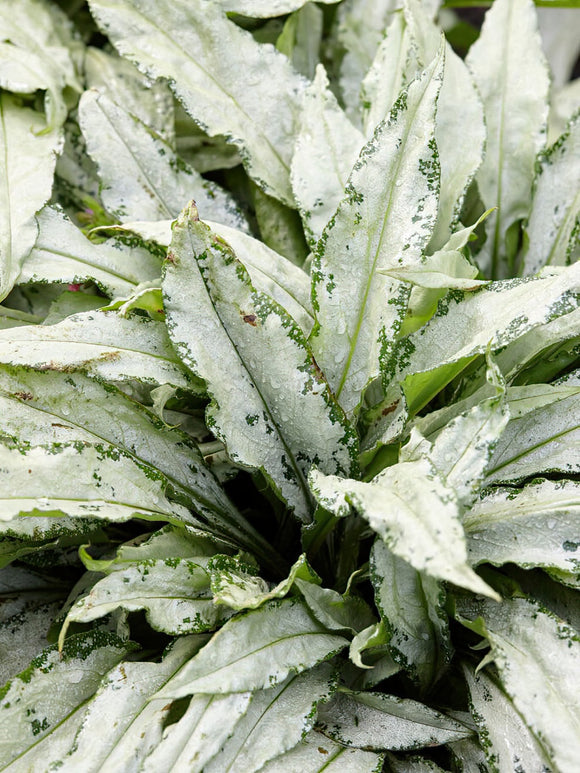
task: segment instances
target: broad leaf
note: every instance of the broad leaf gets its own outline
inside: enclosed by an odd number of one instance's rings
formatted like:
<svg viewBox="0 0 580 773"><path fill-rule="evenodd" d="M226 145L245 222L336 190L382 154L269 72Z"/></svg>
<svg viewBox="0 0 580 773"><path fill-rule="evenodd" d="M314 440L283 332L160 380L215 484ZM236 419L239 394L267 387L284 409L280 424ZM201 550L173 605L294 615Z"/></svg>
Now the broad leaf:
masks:
<svg viewBox="0 0 580 773"><path fill-rule="evenodd" d="M137 284L160 277L161 260L143 247L129 247L114 239L101 244L92 244L61 210L46 206L37 216L38 234L34 247L24 261L18 283L37 282L79 283L89 280L94 281L100 289L113 297L131 292Z"/></svg>
<svg viewBox="0 0 580 773"><path fill-rule="evenodd" d="M205 773L222 773L239 770L249 773L260 770L264 764L295 747L313 727L318 704L329 699L333 689L332 667L326 662L313 669L294 675L275 687L253 693L248 709L236 725L232 736L224 745L220 751L203 769Z"/></svg>
<svg viewBox="0 0 580 773"><path fill-rule="evenodd" d="M286 753L268 763L261 769L260 773L310 773L343 773L347 770L351 773L380 773L383 768L384 756L378 753L346 747L337 743L318 732L313 731L308 733L302 742Z"/></svg>
<svg viewBox="0 0 580 773"><path fill-rule="evenodd" d="M500 605L487 602L466 600L457 605L459 613L473 629L487 638L491 646L490 658L494 660L504 690L534 736L542 739L542 745L554 768L569 773L575 771L580 750L580 697L576 686L580 677L580 641L575 631L531 600L517 598L503 601Z"/></svg>
<svg viewBox="0 0 580 773"><path fill-rule="evenodd" d="M467 667L463 667L469 689L473 716L477 724L482 744L492 769L500 771L513 771L515 764L523 771L545 770L550 768L551 761L542 747L541 739L534 736L510 699L496 682L484 671L477 673Z"/></svg>
<svg viewBox="0 0 580 773"><path fill-rule="evenodd" d="M316 243L344 195L344 191L353 166L364 143L363 135L351 123L330 90L327 76L322 65L318 65L315 78L305 94L300 130L298 134L291 169L292 186L303 220L305 229L311 243Z"/></svg>
<svg viewBox="0 0 580 773"><path fill-rule="evenodd" d="M115 383L135 380L151 384L167 383L201 392L199 382L181 364L173 350L164 324L142 317L123 318L112 312L86 312L73 315L56 324L42 326L26 326L0 332L0 362L63 372L81 370ZM50 359L47 363L47 347L50 351Z"/></svg>
<svg viewBox="0 0 580 773"><path fill-rule="evenodd" d="M408 292L404 285L379 273L379 269L416 264L420 262L434 225L437 208L439 181L438 155L434 137L435 108L441 82L443 63L441 54L400 97L387 120L379 124L373 137L363 149L347 185L346 195L319 242L312 269L313 285L313 301L317 324L311 340L315 356L339 401L349 415L355 412L361 400L363 388L379 374L379 360L388 356L405 311ZM406 217L411 208L416 214L411 218Z"/></svg>
<svg viewBox="0 0 580 773"><path fill-rule="evenodd" d="M0 700L3 722L9 723L10 732L1 734L0 743L2 770L40 769L47 759L54 760L68 748L81 717L80 713L86 701L97 689L102 674L117 664L132 647L117 637L103 631L95 630L71 637L61 654L55 647L49 648L31 662L29 667L13 679L3 688Z"/></svg>
<svg viewBox="0 0 580 773"><path fill-rule="evenodd" d="M69 612L61 632L60 641L64 641L67 628L73 622L90 622L106 615L118 608L131 612L143 609L151 628L174 636L191 633L199 633L217 628L233 613L224 606L216 606L212 599L209 577L205 569L193 560L173 557L162 559L141 561L112 573L96 583L87 595L78 600Z"/></svg>
<svg viewBox="0 0 580 773"><path fill-rule="evenodd" d="M512 417L496 446L488 466L487 481L496 483L517 480L551 471L573 474L580 470L580 423L579 419L580 385L547 385L512 387L509 392L509 404Z"/></svg>
<svg viewBox="0 0 580 773"><path fill-rule="evenodd" d="M344 691L337 694L328 705L320 706L317 726L326 734L343 745L380 751L384 749L399 750L410 750L428 746L440 745L469 736L472 732L460 723L415 701L381 693Z"/></svg>
<svg viewBox="0 0 580 773"><path fill-rule="evenodd" d="M208 227L198 220L193 206L185 211L176 224L163 284L169 329L176 349L187 364L206 381L212 400L208 413L208 423L215 435L224 442L233 461L246 466L262 469L276 490L293 508L300 519L307 521L311 518L311 501L305 477L314 462L327 471L346 471L355 469L355 441L352 431L335 403L300 330L285 311L264 294L254 289L244 268L236 259L229 246L214 236ZM228 378L225 382L222 363L227 363ZM292 389L292 399L285 401L285 391Z"/></svg>
<svg viewBox="0 0 580 773"><path fill-rule="evenodd" d="M320 587L317 583L307 582L297 577L296 583L311 613L329 630L340 630L355 633L367 628L375 622L376 618L368 605L362 598L346 593L342 595L332 589Z"/></svg>
<svg viewBox="0 0 580 773"><path fill-rule="evenodd" d="M160 220L176 217L190 199L194 198L204 217L244 229L244 220L233 199L218 186L205 180L192 168L179 159L172 148L137 118L103 93L92 90L84 93L79 105L79 120L87 145L88 154L97 165L102 183L101 197L107 210L122 221L139 220Z"/></svg>
<svg viewBox="0 0 580 773"><path fill-rule="evenodd" d="M465 540L460 521L460 511L453 491L445 485L426 456L414 461L401 462L385 469L370 482L363 482L324 475L314 470L310 477L312 489L319 503L339 517L349 515L351 505L365 518L394 554L434 578L446 580L481 593L495 596L489 587L468 567Z"/></svg>
<svg viewBox="0 0 580 773"><path fill-rule="evenodd" d="M14 97L5 92L0 96L0 177L4 182L0 199L2 215L0 219L0 301L7 296L18 277L23 261L34 245L37 233L34 215L46 202L51 194L56 158L63 144L58 131L45 131L46 125L42 115L28 108L22 107Z"/></svg>
<svg viewBox="0 0 580 773"><path fill-rule="evenodd" d="M479 265L488 276L503 278L513 273L515 251L512 239L508 238L508 231L513 224L527 217L531 201L530 194L536 156L545 142L549 81L548 68L542 50L533 0L496 0L486 16L480 37L471 48L466 60L483 101L487 133L486 155L476 176L477 183L485 208L498 207L487 222L487 240L478 256Z"/></svg>
<svg viewBox="0 0 580 773"><path fill-rule="evenodd" d="M44 592L40 591L36 598L27 598L28 594L20 593L17 599L9 600L2 597L2 614L0 620L0 684L4 685L9 680L23 670L47 645L47 635L51 624L60 606L57 595Z"/></svg>
<svg viewBox="0 0 580 773"><path fill-rule="evenodd" d="M251 17L264 18L280 16L297 10L306 5L309 0L218 0L219 4L227 11L236 13ZM320 4L334 4L339 0L320 0Z"/></svg>
<svg viewBox="0 0 580 773"><path fill-rule="evenodd" d="M512 488L496 488L488 490L466 515L463 522L467 537L469 559L473 566L485 562L499 566L511 562L526 568L543 567L572 573L578 572L580 555L580 485L573 480L562 481L540 480L531 483L519 490Z"/></svg>
<svg viewBox="0 0 580 773"><path fill-rule="evenodd" d="M163 691L163 696L175 698L196 693L224 693L260 689L275 685L286 679L290 673L299 673L329 658L348 644L346 639L328 631L309 613L304 602L294 599L269 603L256 610L238 615L226 623L192 661L187 664L171 681Z"/></svg>
<svg viewBox="0 0 580 773"><path fill-rule="evenodd" d="M524 256L523 270L525 274L533 274L545 265L565 265L574 260L580 219L580 113L578 113L559 140L545 153L540 157L535 185L533 201L526 229L528 241L528 246Z"/></svg>
<svg viewBox="0 0 580 773"><path fill-rule="evenodd" d="M87 773L95 773L106 770L133 770L155 751L162 738L163 726L169 707L165 701L156 700L156 693L187 660L194 655L206 639L202 635L178 638L160 662L124 662L107 673L94 696L86 706L73 743L61 761L63 770L68 771L80 768ZM103 733L104 720L108 731Z"/></svg>
<svg viewBox="0 0 580 773"><path fill-rule="evenodd" d="M472 293L452 291L439 303L436 315L422 328L399 342L392 360L386 370L386 378L402 381L410 410L415 412L423 406L478 355L483 353L490 347L492 351L503 348L532 330L574 311L579 305L580 266L572 266L555 272L548 270L533 278L508 280L488 285Z"/></svg>
<svg viewBox="0 0 580 773"><path fill-rule="evenodd" d="M105 29L118 50L151 76L167 78L175 92L195 121L210 135L224 134L242 151L249 174L269 193L290 206L294 205L289 176L293 147L293 137L305 82L291 67L285 56L271 48L257 44L249 34L229 21L218 5L194 0L173 2L152 0L91 0L90 7L98 23ZM250 68L254 72L252 87L248 88ZM241 69L236 64L243 60L245 67ZM269 88L272 82L276 83L276 89Z"/></svg>
<svg viewBox="0 0 580 773"><path fill-rule="evenodd" d="M9 522L21 515L37 517L55 517L64 515L91 519L98 518L121 522L137 517L147 520L172 522L178 525L187 523L199 527L197 520L180 504L168 500L165 494L168 482L162 474L137 463L127 454L107 445L72 444L57 443L53 445L32 447L0 444L1 473L0 478L0 520Z"/></svg>
<svg viewBox="0 0 580 773"><path fill-rule="evenodd" d="M447 616L444 609L445 592L440 583L430 577L417 572L411 565L394 555L381 540L376 540L371 553L371 578L375 591L376 604L389 633L388 646L393 658L425 689L432 685L451 656L451 646Z"/></svg>

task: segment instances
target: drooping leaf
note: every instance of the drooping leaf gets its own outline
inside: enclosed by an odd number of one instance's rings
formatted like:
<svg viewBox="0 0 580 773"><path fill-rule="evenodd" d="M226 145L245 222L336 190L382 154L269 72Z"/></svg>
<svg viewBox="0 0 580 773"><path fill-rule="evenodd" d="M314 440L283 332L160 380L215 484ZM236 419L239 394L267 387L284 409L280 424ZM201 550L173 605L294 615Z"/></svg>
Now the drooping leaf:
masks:
<svg viewBox="0 0 580 773"><path fill-rule="evenodd" d="M84 92L79 105L79 120L87 145L87 152L97 165L102 183L101 196L107 210L122 221L141 220L160 220L176 217L190 199L194 198L204 217L244 229L244 220L233 199L216 184L206 181L197 172L178 157L170 145L154 134L140 119L128 112L107 95L96 90Z"/></svg>
<svg viewBox="0 0 580 773"><path fill-rule="evenodd" d="M576 686L580 677L580 642L577 632L530 599L515 598L498 603L467 599L458 604L458 613L476 631L486 637L492 647L489 658L494 661L499 673L500 684L533 735L541 740L542 746L554 769L572 773L576 767L580 743L580 699Z"/></svg>
<svg viewBox="0 0 580 773"><path fill-rule="evenodd" d="M495 596L492 590L468 567L465 540L460 521L460 512L454 492L444 484L427 456L423 456L413 461L401 462L385 469L369 482L326 476L315 470L310 475L311 487L319 503L326 509L340 517L348 516L351 506L368 521L371 527L385 542L391 551L419 571L423 571L436 579L446 580L484 594Z"/></svg>
<svg viewBox="0 0 580 773"><path fill-rule="evenodd" d="M5 92L0 99L0 177L4 182L1 195L0 240L0 300L4 299L11 290L19 274L23 261L34 245L37 233L34 216L50 197L57 154L61 151L62 140L58 130L48 131L42 115L29 108L20 106L16 98Z"/></svg>
<svg viewBox="0 0 580 773"><path fill-rule="evenodd" d="M0 483L1 521L10 522L20 516L47 517L69 516L94 519L99 518L121 522L137 517L147 520L172 522L178 524L187 523L199 527L199 523L183 505L168 500L165 494L168 482L162 474L138 464L129 455L109 446L78 443L31 447L1 444L0 449L1 466Z"/></svg>
<svg viewBox="0 0 580 773"><path fill-rule="evenodd" d="M53 761L68 749L82 715L81 711L87 698L91 697L99 685L102 674L117 664L132 647L114 635L98 630L72 636L61 654L55 646L44 650L30 665L3 688L0 703L4 727L10 727L10 732L3 732L0 738L1 757L4 770L40 769L48 760Z"/></svg>
<svg viewBox="0 0 580 773"><path fill-rule="evenodd" d="M296 598L287 600L271 602L255 610L240 614L229 621L220 629L194 659L189 662L169 683L163 692L163 696L175 698L196 693L224 693L260 689L275 685L286 679L290 673L299 673L329 658L348 644L346 638L329 632L309 613L305 604Z"/></svg>
<svg viewBox="0 0 580 773"><path fill-rule="evenodd" d="M440 670L450 659L452 653L448 621L444 608L445 592L440 583L428 576L420 573L409 564L393 554L381 540L376 540L371 553L371 577L375 591L376 603L389 633L388 646L393 658L419 682L424 689L431 686L439 674Z"/></svg>
<svg viewBox="0 0 580 773"><path fill-rule="evenodd" d="M294 132L305 82L291 67L285 56L268 47L257 44L249 34L229 21L219 6L196 0L160 3L152 0L91 0L90 5L93 15L122 55L137 63L150 76L167 78L176 94L196 122L210 135L224 134L241 150L248 172L267 192L290 206L294 206L289 177ZM276 90L268 87L273 81L277 84ZM244 61L244 69L237 66L238 61ZM254 73L250 89L250 68Z"/></svg>
<svg viewBox="0 0 580 773"><path fill-rule="evenodd" d="M428 746L439 745L470 736L472 732L460 723L415 701L381 693L344 691L337 693L329 703L320 707L317 726L324 733L343 745L378 751L386 749L395 750L410 750Z"/></svg>
<svg viewBox="0 0 580 773"><path fill-rule="evenodd" d="M332 589L320 587L317 583L307 582L297 577L296 584L311 612L328 630L336 630L349 631L355 634L373 624L376 619L369 606L362 598L346 593L342 595Z"/></svg>
<svg viewBox="0 0 580 773"><path fill-rule="evenodd" d="M181 357L199 375L204 378L213 399L208 412L208 423L214 433L226 444L230 457L239 464L263 470L274 487L304 522L311 518L311 500L306 481L306 474L314 462L327 471L352 470L355 466L353 433L330 393L301 332L291 318L267 296L254 290L246 272L227 244L215 237L207 226L197 220L196 208L188 208L176 224L163 284L170 334ZM222 363L228 363L228 380L224 382ZM292 383L292 400L284 400Z"/></svg>
<svg viewBox="0 0 580 773"><path fill-rule="evenodd" d="M572 480L561 481L537 480L519 489L501 487L490 489L473 507L466 515L463 522L467 537L469 561L474 565L486 562L499 566L509 562L517 564L525 568L542 567L573 573L578 572L580 555L580 495L579 484Z"/></svg>
<svg viewBox="0 0 580 773"><path fill-rule="evenodd" d="M486 155L476 176L477 184L486 208L498 207L487 222L487 240L478 256L478 261L484 273L495 278L510 276L513 272L515 253L513 241L508 238L508 231L513 224L527 217L530 205L535 160L545 141L549 83L548 68L542 50L533 0L496 0L486 15L480 37L470 49L466 61L483 101L487 133Z"/></svg>
<svg viewBox="0 0 580 773"><path fill-rule="evenodd" d="M379 269L416 264L420 262L434 225L438 199L439 175L438 156L434 138L435 106L441 83L443 60L442 53L397 101L388 119L379 124L373 137L363 149L347 185L346 195L319 242L313 264L313 304L318 325L311 336L314 353L340 403L349 415L355 412L362 398L362 391L379 373L379 360L388 356L406 308L408 289L402 284L379 273ZM412 218L407 217L410 208L415 212Z"/></svg>
<svg viewBox="0 0 580 773"><path fill-rule="evenodd" d="M523 270L524 274L533 274L545 265L565 265L572 262L577 241L579 237L580 221L580 111L567 127L565 132L551 148L541 156L538 166L532 205L526 229L528 242L528 246L525 252Z"/></svg>
<svg viewBox="0 0 580 773"><path fill-rule="evenodd" d="M305 94L300 130L298 134L291 169L292 185L309 239L312 244L316 243L344 195L345 188L354 164L364 143L363 135L351 123L330 90L327 76L322 65L318 65L315 77Z"/></svg>
<svg viewBox="0 0 580 773"><path fill-rule="evenodd" d="M264 764L294 748L314 725L317 706L322 702L327 701L334 690L331 664L323 663L311 669L290 677L280 684L272 688L254 692L246 713L236 724L233 734L220 751L203 769L209 773L223 773L227 771L243 770L252 773L261 769Z"/></svg>

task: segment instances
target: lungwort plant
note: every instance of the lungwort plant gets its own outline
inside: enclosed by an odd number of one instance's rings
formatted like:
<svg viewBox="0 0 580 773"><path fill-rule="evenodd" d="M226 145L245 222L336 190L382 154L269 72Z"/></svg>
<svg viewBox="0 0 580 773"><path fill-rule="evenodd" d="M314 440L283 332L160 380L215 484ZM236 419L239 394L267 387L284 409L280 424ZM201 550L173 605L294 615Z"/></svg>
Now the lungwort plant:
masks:
<svg viewBox="0 0 580 773"><path fill-rule="evenodd" d="M0 4L0 286L0 562L1 626L0 767L5 771L273 773L577 772L580 753L580 263L580 83L568 80L578 49L578 9L536 9L532 0L494 0L479 32L437 1L351 0L92 0L88 3L3 0Z"/></svg>

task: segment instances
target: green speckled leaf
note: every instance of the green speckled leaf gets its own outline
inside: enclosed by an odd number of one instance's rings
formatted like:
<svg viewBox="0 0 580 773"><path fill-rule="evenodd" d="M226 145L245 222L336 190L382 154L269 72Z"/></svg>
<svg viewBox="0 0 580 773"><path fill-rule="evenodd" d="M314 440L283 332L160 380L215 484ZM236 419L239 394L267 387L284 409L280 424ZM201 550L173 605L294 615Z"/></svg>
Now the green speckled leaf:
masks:
<svg viewBox="0 0 580 773"><path fill-rule="evenodd" d="M314 463L330 473L355 469L355 437L344 416L332 397L300 330L287 313L266 295L255 290L244 268L226 243L214 235L206 225L198 221L195 207L184 211L176 225L163 283L169 331L177 351L189 367L206 381L212 400L207 416L212 431L225 443L231 459L242 465L263 470L275 489L290 505L302 521L311 519L312 504L306 480L309 469Z"/></svg>
<svg viewBox="0 0 580 773"><path fill-rule="evenodd" d="M545 265L567 265L577 256L577 246L580 235L580 113L578 113L567 127L565 132L553 146L541 157L538 165L531 210L526 228L528 244L524 257L523 273L533 274Z"/></svg>
<svg viewBox="0 0 580 773"><path fill-rule="evenodd" d="M319 242L312 267L314 309L318 325L311 336L314 353L340 403L350 416L355 412L362 398L362 392L369 382L379 374L379 360L388 356L406 309L408 287L379 273L380 269L418 264L431 235L437 210L439 185L438 155L434 137L435 111L443 70L443 54L441 53L420 78L401 94L388 118L378 126L374 136L363 149L347 184L346 195Z"/></svg>
<svg viewBox="0 0 580 773"><path fill-rule="evenodd" d="M476 179L485 208L498 207L487 222L487 240L478 256L478 261L485 274L499 279L513 274L515 251L506 236L509 227L528 216L536 155L545 143L549 84L548 66L542 51L534 3L530 0L496 0L486 16L480 37L470 49L466 61L483 101L487 135L486 153Z"/></svg>
<svg viewBox="0 0 580 773"><path fill-rule="evenodd" d="M457 611L462 619L473 629L487 638L491 646L489 658L495 662L500 678L500 686L511 699L515 708L535 738L541 738L543 749L551 761L551 767L563 773L574 773L580 751L580 695L577 688L580 678L580 641L578 633L531 599L514 598L498 604L486 601L466 599L458 603Z"/></svg>
<svg viewBox="0 0 580 773"><path fill-rule="evenodd" d="M171 681L163 691L163 696L175 698L196 693L225 693L261 689L278 684L283 681L292 673L300 673L329 658L347 645L348 641L343 637L327 631L308 611L304 603L296 598L268 603L256 610L238 615L226 623L192 661L187 664Z"/></svg>
<svg viewBox="0 0 580 773"><path fill-rule="evenodd" d="M224 134L241 150L249 173L267 192L290 206L294 206L289 176L295 129L306 81L293 70L285 56L270 47L257 44L249 34L229 21L218 5L197 0L122 0L91 0L91 10L102 29L106 32L121 54L133 61L150 76L167 78L176 94L193 118L209 135Z"/></svg>

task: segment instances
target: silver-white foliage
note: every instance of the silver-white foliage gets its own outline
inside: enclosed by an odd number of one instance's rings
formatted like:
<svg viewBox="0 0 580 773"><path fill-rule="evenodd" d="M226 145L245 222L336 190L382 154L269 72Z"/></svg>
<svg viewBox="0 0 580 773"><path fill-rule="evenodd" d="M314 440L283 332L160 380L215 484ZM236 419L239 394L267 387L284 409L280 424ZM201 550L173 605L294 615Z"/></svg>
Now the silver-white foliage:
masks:
<svg viewBox="0 0 580 773"><path fill-rule="evenodd" d="M217 693L242 692L270 687L283 681L292 673L300 673L329 658L348 645L347 639L334 633L329 632L309 612L303 601L293 598L268 603L258 609L236 616L225 624L210 641L168 684L162 693L164 697L176 698L197 693Z"/></svg>
<svg viewBox="0 0 580 773"><path fill-rule="evenodd" d="M315 470L310 475L311 487L319 503L326 509L338 516L348 516L351 505L367 520L374 531L384 540L391 551L419 571L425 572L436 579L444 579L477 592L494 596L493 591L467 566L467 554L464 535L460 522L460 507L453 490L446 486L426 454L411 461L404 461L384 469L370 482L326 476Z"/></svg>
<svg viewBox="0 0 580 773"><path fill-rule="evenodd" d="M395 659L424 687L430 686L438 675L438 671L451 657L451 647L447 617L443 608L445 593L440 583L427 575L418 572L410 564L395 556L381 540L376 540L371 551L370 563L376 603L389 630L390 636L388 646Z"/></svg>
<svg viewBox="0 0 580 773"><path fill-rule="evenodd" d="M48 131L43 116L30 108L22 107L12 95L5 92L0 97L0 178L3 182L0 200L0 299L5 299L18 277L24 259L33 247L37 234L37 227L34 217L36 213L46 202L51 194L56 158L62 147L62 138L58 130Z"/></svg>
<svg viewBox="0 0 580 773"><path fill-rule="evenodd" d="M466 599L458 604L458 612L464 618L472 621L471 626L487 638L491 646L490 658L494 660L504 690L534 736L542 739L542 746L551 759L551 767L564 773L574 773L580 751L580 697L577 686L580 675L580 641L576 632L554 615L530 599L515 598L503 600L501 604ZM484 622L475 621L480 616Z"/></svg>
<svg viewBox="0 0 580 773"><path fill-rule="evenodd" d="M2 733L0 740L0 757L5 771L27 770L40 771L46 763L68 749L79 720L78 714L87 698L91 697L99 685L101 675L117 664L130 648L117 637L103 631L95 630L71 638L62 654L54 646L44 650L25 670L6 685L0 703L3 719L10 727L10 733Z"/></svg>
<svg viewBox="0 0 580 773"><path fill-rule="evenodd" d="M533 274L545 265L565 265L577 257L580 226L580 111L567 126L564 133L550 149L540 157L535 185L533 201L526 229L528 241L528 247L524 255L523 274Z"/></svg>
<svg viewBox="0 0 580 773"><path fill-rule="evenodd" d="M500 565L510 562L527 568L542 567L571 573L578 572L580 540L580 485L572 480L561 481L539 480L525 486L520 490L511 488L494 488L489 490L466 515L463 522L467 537L470 562L474 565L484 562Z"/></svg>
<svg viewBox="0 0 580 773"><path fill-rule="evenodd" d="M300 129L296 139L296 145L291 168L292 187L302 216L307 235L312 243L316 243L344 195L344 190L353 166L364 143L364 136L349 120L330 90L328 79L323 66L319 64L313 81L305 93Z"/></svg>
<svg viewBox="0 0 580 773"><path fill-rule="evenodd" d="M217 4L196 0L122 0L91 0L90 7L97 21L122 55L126 56L150 76L167 78L176 94L193 118L209 135L224 134L241 150L249 173L267 192L290 206L294 206L289 176L295 131L306 81L294 71L285 56L270 47L257 44L250 34L231 23ZM275 89L269 88L272 81L278 85Z"/></svg>
<svg viewBox="0 0 580 773"><path fill-rule="evenodd" d="M161 261L143 247L128 247L113 239L100 244L93 243L73 224L59 208L48 206L42 209L37 216L38 234L34 247L23 263L18 282L22 284L29 282L77 283L92 280L105 292L113 297L129 293L140 283L160 277Z"/></svg>
<svg viewBox="0 0 580 773"><path fill-rule="evenodd" d="M512 243L506 243L506 235L511 225L528 216L536 155L545 144L549 82L548 67L542 51L534 3L530 0L497 0L487 13L480 36L470 49L466 61L483 101L487 133L486 154L476 177L479 190L485 206L499 208L487 221L487 240L477 258L483 271L495 277L509 276L513 271L514 251Z"/></svg>
<svg viewBox="0 0 580 773"><path fill-rule="evenodd" d="M302 333L292 319L266 295L255 290L244 268L228 246L199 221L194 207L189 207L180 217L175 227L163 284L168 325L176 350L193 371L205 379L212 401L208 410L208 421L214 432L226 445L231 459L248 467L261 468L281 495L304 522L311 518L311 501L305 476L313 463L328 471L345 472L354 468L354 437L314 361ZM228 369L228 379L224 379L224 362Z"/></svg>
<svg viewBox="0 0 580 773"><path fill-rule="evenodd" d="M553 87L560 88L569 80L580 52L580 43L577 26L578 22L577 9L539 7L537 11L538 15L538 24L542 39L542 46L550 65Z"/></svg>
<svg viewBox="0 0 580 773"><path fill-rule="evenodd" d="M333 670L331 664L323 663L313 668L290 677L275 687L253 693L248 709L236 725L233 734L214 758L203 769L205 773L232 773L237 770L254 773L269 761L294 748L313 727L318 704L329 699L334 687Z"/></svg>
<svg viewBox="0 0 580 773"><path fill-rule="evenodd" d="M384 749L399 750L410 750L423 747L439 745L470 736L472 732L460 723L413 700L403 699L383 693L345 691L337 693L331 702L319 708L318 725L324 733L343 745L379 751Z"/></svg>
<svg viewBox="0 0 580 773"><path fill-rule="evenodd" d="M105 208L122 221L139 220L160 220L176 217L190 199L194 198L204 217L222 222L234 227L244 228L244 220L232 197L216 184L204 180L198 172L179 159L172 147L153 132L149 127L106 94L93 89L84 93L79 104L79 122L86 141L88 154L97 165L102 183L101 195Z"/></svg>
<svg viewBox="0 0 580 773"><path fill-rule="evenodd" d="M476 674L471 668L464 666L464 672L469 689L473 716L477 723L483 749L487 752L488 763L499 773L512 773L516 765L522 771L539 771L550 769L550 760L542 747L541 739L535 737L533 733L528 727L508 696L485 670Z"/></svg>
<svg viewBox="0 0 580 773"><path fill-rule="evenodd" d="M308 733L302 742L286 753L268 763L261 769L261 773L303 773L307 771L311 773L344 773L345 769L352 773L380 773L383 768L384 754L347 747L337 743L318 732L313 731Z"/></svg>
<svg viewBox="0 0 580 773"><path fill-rule="evenodd" d="M399 99L388 118L378 126L374 136L363 149L347 185L346 195L321 237L313 263L313 303L318 324L311 339L314 353L340 403L348 414L353 414L360 403L363 389L379 372L379 358L387 356L405 311L408 290L400 283L379 273L379 269L419 263L434 226L438 200L439 180L438 156L434 136L436 103L442 78L443 58L442 52ZM407 217L410 210L416 213L412 218Z"/></svg>
<svg viewBox="0 0 580 773"><path fill-rule="evenodd" d="M95 311L74 314L55 324L43 326L29 325L6 331L0 331L0 362L49 370L65 371L69 368L80 369L105 380L119 383L132 380L155 384L169 383L184 388L192 387L199 392L199 384L179 361L172 347L164 324L144 317L123 318L112 312ZM47 348L50 348L50 358L47 363Z"/></svg>
<svg viewBox="0 0 580 773"><path fill-rule="evenodd" d="M219 3L226 11L241 14L249 17L266 18L279 16L293 12L298 10L306 5L309 0L218 0ZM335 4L339 0L320 0L321 4Z"/></svg>

